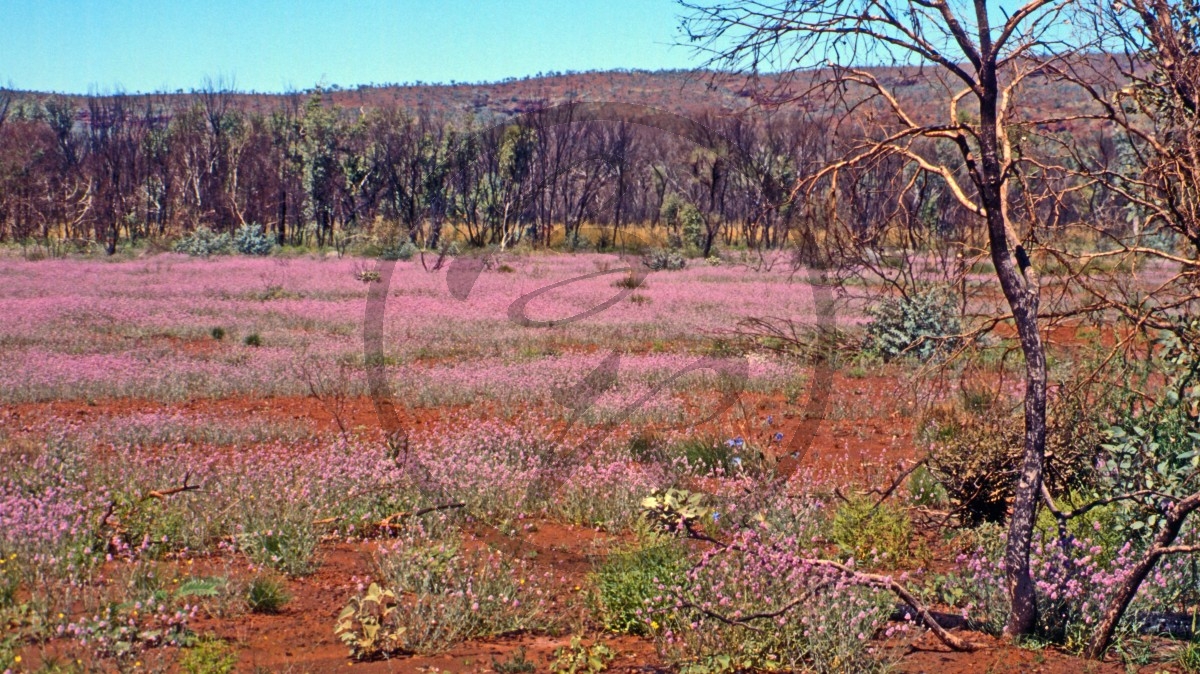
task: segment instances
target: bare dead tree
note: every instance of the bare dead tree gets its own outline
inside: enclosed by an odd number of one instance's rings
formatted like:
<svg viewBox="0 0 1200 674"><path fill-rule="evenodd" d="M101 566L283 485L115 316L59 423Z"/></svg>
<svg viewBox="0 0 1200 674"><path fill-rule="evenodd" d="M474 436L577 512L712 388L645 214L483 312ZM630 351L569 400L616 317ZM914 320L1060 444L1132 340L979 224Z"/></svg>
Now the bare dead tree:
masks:
<svg viewBox="0 0 1200 674"><path fill-rule="evenodd" d="M1014 180L1023 159L1011 132L1015 125L1037 126L1038 121L1024 118L1015 101L1028 79L1048 62L1067 61L1092 47L1081 40L1065 44L1053 31L1075 7L1075 0L1031 0L1009 12L989 0L976 0L966 7L946 0L748 0L743 2L696 4L685 1L684 31L711 65L742 73L759 85L758 99L766 103L840 104L846 112L871 108L881 121L875 133L863 137L797 184L794 198L829 201L835 214L839 182L859 167L884 158L900 158L917 172L935 178L972 217L975 231L981 230L1016 329L1025 361L1024 448L1009 525L1005 557L1008 591L1013 604L1004 631L1009 638L1031 632L1037 623L1037 606L1029 559L1035 515L1044 471L1047 403L1045 347L1039 329L1040 283L1032 263L1029 232L1034 222L1019 222L1011 206ZM937 108L931 109L928 90L923 101L904 98L876 74L860 66L870 62L930 71ZM763 71L785 72L767 86ZM936 151L949 145L951 153Z"/></svg>
<svg viewBox="0 0 1200 674"><path fill-rule="evenodd" d="M328 413L339 430L339 435L344 442L349 440L350 430L347 424L349 420L349 402L352 386L350 365L342 360L333 365L321 362L317 357L302 353L296 360L293 367L297 377L311 395Z"/></svg>

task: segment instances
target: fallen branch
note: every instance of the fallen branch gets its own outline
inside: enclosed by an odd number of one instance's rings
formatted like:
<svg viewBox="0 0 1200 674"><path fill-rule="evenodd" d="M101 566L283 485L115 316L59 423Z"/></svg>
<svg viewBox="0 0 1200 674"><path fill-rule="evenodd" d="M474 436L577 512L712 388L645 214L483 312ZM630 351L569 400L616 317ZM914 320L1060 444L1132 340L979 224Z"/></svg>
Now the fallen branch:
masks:
<svg viewBox="0 0 1200 674"><path fill-rule="evenodd" d="M829 583L822 583L810 590L800 597L775 611L754 613L734 619L727 617L716 612L680 599L680 606L694 610L728 625L742 627L757 632L762 632L761 628L752 625L747 621L776 618L788 612L808 599L818 591L828 586Z"/></svg>
<svg viewBox="0 0 1200 674"><path fill-rule="evenodd" d="M834 569L861 583L890 590L912 609L923 624L930 629L939 640L955 651L971 652L981 649L980 645L953 635L938 623L930 611L908 590L889 576L859 572L833 560L815 559L800 559L802 563ZM723 549L729 549L745 552L750 552L741 546L724 543L712 537L697 531L689 522L685 522L685 530L690 538L714 544Z"/></svg>
<svg viewBox="0 0 1200 674"><path fill-rule="evenodd" d="M378 522L376 526L381 529L394 527L393 521L404 519L410 517L417 517L434 512L456 509L465 508L466 504L462 502L454 502L456 503L443 504L424 508L414 511L402 511L389 516Z"/></svg>
<svg viewBox="0 0 1200 674"><path fill-rule="evenodd" d="M971 652L978 650L981 646L973 642L955 636L940 625L929 610L903 586L889 576L871 574L855 571L840 563L830 560L808 559L803 562L835 569L859 581L878 587L883 587L890 590L915 611L920 620L934 633L936 637L953 650Z"/></svg>
<svg viewBox="0 0 1200 674"><path fill-rule="evenodd" d="M146 493L141 499L143 501L154 499L162 500L174 495L181 493L199 490L202 486L195 484L189 484L190 472L184 475L183 481L181 486L162 490L152 490Z"/></svg>

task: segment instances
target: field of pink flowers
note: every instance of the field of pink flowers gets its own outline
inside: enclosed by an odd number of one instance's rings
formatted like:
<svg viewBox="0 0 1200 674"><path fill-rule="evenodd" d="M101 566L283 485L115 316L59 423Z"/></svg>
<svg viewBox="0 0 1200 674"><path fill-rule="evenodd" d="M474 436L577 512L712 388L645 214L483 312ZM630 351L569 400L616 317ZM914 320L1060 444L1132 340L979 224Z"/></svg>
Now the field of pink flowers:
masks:
<svg viewBox="0 0 1200 674"><path fill-rule="evenodd" d="M0 328L0 403L132 397L161 402L240 396L283 396L309 393L300 373L306 360L331 370L339 363L363 364L368 285L354 274L374 262L314 258L259 260L236 258L197 260L171 254L131 262L51 261L36 263L0 259L0 312L9 317ZM509 319L509 306L518 298L549 285L626 265L613 255L513 257L505 262L506 272L484 271L465 300L456 299L448 288L445 270L429 273L416 262L398 263L385 301L384 351L397 400L404 404L432 406L490 400L505 404L547 403L553 390L578 382L614 351L622 353L617 389L609 391L605 404L634 399L681 367L713 337L730 331L745 317L770 316L811 323L814 319L812 290L788 271L752 272L736 267L705 267L652 275L629 296L589 319L547 327L525 327ZM615 273L587 278L544 293L527 305L527 318L541 322L569 317L621 293ZM762 357L750 362L748 388L778 390L797 374L795 369ZM365 392L364 378L353 375L346 384L354 395ZM678 410L667 395L660 403L666 415ZM693 388L686 377L673 384L676 389Z"/></svg>
<svg viewBox="0 0 1200 674"><path fill-rule="evenodd" d="M330 258L194 259L169 254L118 262L88 260L0 261L0 475L0 671L332 671L349 665L369 671L759 671L868 672L923 668L915 649L933 644L915 604L897 603L893 579L914 589L916 601L981 640L996 632L1006 610L998 528L985 526L949 535L933 524L943 504L928 474L910 472L919 442L910 400L895 383L913 366L872 363L836 374L830 404L817 419L804 404L819 373L800 357L741 348L732 333L749 317L815 325L814 293L802 274L728 263L653 274L632 288L616 255L506 255L481 272L468 291L416 261L398 263L387 284L382 354L363 344L375 261ZM1089 626L1133 560L1096 518L1064 548L1043 531L1034 552L1047 630L1071 638ZM1195 576L1182 558L1159 567L1130 613L1142 617L1177 605ZM388 434L375 417L365 372L370 363L381 362L406 432ZM674 375L710 356L742 363L737 402L711 420L701 421L730 383L712 369ZM812 436L811 452L787 457L781 450L801 427ZM523 308L534 327L513 319L513 301L553 285ZM890 501L876 498L897 475L911 475ZM565 320L615 297L620 301L582 320ZM862 323L862 314L845 314L831 328Z"/></svg>

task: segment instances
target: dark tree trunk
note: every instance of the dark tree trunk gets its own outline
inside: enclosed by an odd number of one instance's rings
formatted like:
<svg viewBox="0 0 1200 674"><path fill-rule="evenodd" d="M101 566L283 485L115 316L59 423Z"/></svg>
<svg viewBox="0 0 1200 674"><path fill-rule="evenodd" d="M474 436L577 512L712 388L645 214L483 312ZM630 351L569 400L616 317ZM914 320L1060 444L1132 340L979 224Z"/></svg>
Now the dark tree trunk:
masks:
<svg viewBox="0 0 1200 674"><path fill-rule="evenodd" d="M1016 250L1011 249L1004 207L1003 172L1000 154L1000 133L997 106L999 89L994 59L981 64L979 75L980 103L980 164L976 172L981 203L986 220L991 258L1015 323L1026 364L1024 408L1024 443L1022 463L1015 487L1005 552L1006 579L1012 604L1004 632L1009 637L1026 634L1035 628L1038 616L1034 583L1031 576L1029 559L1033 527L1043 478L1047 402L1045 353L1038 325L1039 289L1028 255L1019 242L1013 241ZM981 52L990 53L986 24L981 27ZM977 7L983 6L982 0L976 0ZM968 164L973 160L966 152Z"/></svg>
<svg viewBox="0 0 1200 674"><path fill-rule="evenodd" d="M1120 621L1144 580L1175 541L1188 515L1200 505L1200 494L1194 494L1173 505L1165 516L1165 524L1156 536L1152 545L1143 558L1133 568L1125 578L1097 627L1096 631L1084 651L1085 658L1098 659L1103 657L1109 646L1112 637Z"/></svg>

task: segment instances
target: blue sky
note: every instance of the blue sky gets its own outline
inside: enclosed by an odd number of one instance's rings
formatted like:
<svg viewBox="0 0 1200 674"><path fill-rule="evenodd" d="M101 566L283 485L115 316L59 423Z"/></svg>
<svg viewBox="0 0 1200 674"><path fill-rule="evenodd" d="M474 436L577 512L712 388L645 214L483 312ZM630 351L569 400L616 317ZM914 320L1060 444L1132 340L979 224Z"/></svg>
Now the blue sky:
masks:
<svg viewBox="0 0 1200 674"><path fill-rule="evenodd" d="M121 89L131 92L198 88L206 77L232 79L238 89L264 91L308 88L318 83L343 85L394 82L490 81L551 71L627 68L686 68L696 63L689 49L678 46L678 6L667 0L454 0L419 2L415 0L334 2L327 0L4 0L0 9L0 85L24 89L78 93Z"/></svg>

